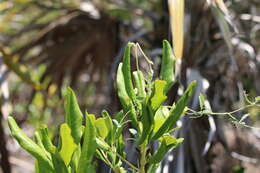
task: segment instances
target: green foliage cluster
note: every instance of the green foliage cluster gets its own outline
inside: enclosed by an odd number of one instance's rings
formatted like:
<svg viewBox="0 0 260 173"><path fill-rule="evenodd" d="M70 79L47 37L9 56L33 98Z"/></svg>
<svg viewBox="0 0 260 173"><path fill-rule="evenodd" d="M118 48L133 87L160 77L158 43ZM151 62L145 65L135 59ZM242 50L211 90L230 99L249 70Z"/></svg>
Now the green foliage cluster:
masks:
<svg viewBox="0 0 260 173"><path fill-rule="evenodd" d="M84 113L85 125L83 125L83 115L80 109L74 92L68 87L65 100L65 122L60 127L58 146L55 146L49 136L47 126L40 127L35 133L35 141L26 136L16 123L12 117L7 118L12 135L24 149L36 158L35 172L40 173L71 173L75 172L80 173L86 173L96 172L95 165L95 158L101 160L109 166L116 173L136 172L143 173L154 173L165 156L170 150L176 148L183 142L183 138L177 139L169 134L176 130L175 125L180 116L184 114L189 100L192 96L196 83L192 82L177 102L171 106L166 106L163 104L167 98L167 93L175 81L174 69L175 63L175 59L170 45L167 41L163 41L163 53L161 69L159 79L153 81L153 71L148 72L147 79L137 66L137 71L131 72L130 53L132 48L136 48L137 44L131 43L127 44L124 55L123 62L119 64L117 72L116 80L118 95L123 109L114 116L109 115L108 111L103 111L100 118L96 118L93 114ZM140 157L137 165L128 161L124 150L129 141L123 135L124 128L128 125L132 126L129 130L133 137L134 145L140 152ZM149 151L150 143L159 142L159 147L155 152Z"/></svg>

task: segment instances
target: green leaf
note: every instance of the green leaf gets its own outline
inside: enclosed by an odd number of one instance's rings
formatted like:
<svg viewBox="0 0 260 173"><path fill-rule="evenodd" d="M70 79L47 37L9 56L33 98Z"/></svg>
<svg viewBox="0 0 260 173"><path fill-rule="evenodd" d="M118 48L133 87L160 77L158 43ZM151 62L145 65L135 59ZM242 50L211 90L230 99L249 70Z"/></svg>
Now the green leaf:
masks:
<svg viewBox="0 0 260 173"><path fill-rule="evenodd" d="M148 173L156 173L156 171L160 164L151 164L147 172Z"/></svg>
<svg viewBox="0 0 260 173"><path fill-rule="evenodd" d="M50 148L51 152L50 150L52 158L55 171L55 173L59 172L60 173L68 173L72 172L68 170L71 168L67 165L66 167L66 164L65 164L63 159L55 146L54 146Z"/></svg>
<svg viewBox="0 0 260 173"><path fill-rule="evenodd" d="M42 144L46 150L47 151L48 151L52 159L52 164L53 162L54 169L56 172L65 173L69 173L69 171L66 165L65 165L64 161L61 157L59 152L58 152L56 148L52 143L50 138L48 134L48 129L46 125L42 125L38 131L41 139Z"/></svg>
<svg viewBox="0 0 260 173"><path fill-rule="evenodd" d="M94 124L94 123L89 116L90 115L86 115L86 126L84 132L84 139L82 149L77 170L77 173L82 173L91 172L93 171L92 160L96 150L97 145L96 142L96 130Z"/></svg>
<svg viewBox="0 0 260 173"><path fill-rule="evenodd" d="M255 96L255 100L256 102L260 101L260 96L257 96L256 98Z"/></svg>
<svg viewBox="0 0 260 173"><path fill-rule="evenodd" d="M156 111L160 106L167 98L164 93L165 93L164 90L166 86L166 81L160 80L156 80L154 84L154 91L153 95L151 99L151 106L153 111Z"/></svg>
<svg viewBox="0 0 260 173"><path fill-rule="evenodd" d="M132 80L131 71L131 65L130 60L131 48L136 44L129 42L126 47L124 53L123 63L122 67L123 77L124 75L125 88L129 96L132 100L133 101L134 101L136 97L134 91Z"/></svg>
<svg viewBox="0 0 260 173"><path fill-rule="evenodd" d="M78 145L80 142L81 137L82 133L81 129L82 121L82 113L77 102L77 99L72 89L68 88L67 89L65 104L65 111L66 115L65 120L71 130L71 134L74 139L75 143Z"/></svg>
<svg viewBox="0 0 260 173"><path fill-rule="evenodd" d="M168 149L167 151L167 146L165 140L163 140L160 145L158 149L152 157L150 157L149 162L149 163L154 164L158 163L164 158L166 153L167 153Z"/></svg>
<svg viewBox="0 0 260 173"><path fill-rule="evenodd" d="M68 124L65 123L61 125L60 129L61 145L61 150L59 152L61 157L66 165L67 166L68 166L71 160L72 156L74 152L78 146L74 143L73 137L71 135L71 130L68 125Z"/></svg>
<svg viewBox="0 0 260 173"><path fill-rule="evenodd" d="M123 65L121 62L118 67L117 73L117 77L116 82L117 80L117 86L118 96L123 107L124 111L124 113L128 113L128 115L132 122L135 127L137 127L137 119L135 111L134 106L130 97L127 92L124 76L123 71Z"/></svg>
<svg viewBox="0 0 260 173"><path fill-rule="evenodd" d="M186 105L187 107L188 102L192 96L197 82L193 81L186 90L182 97L179 99L176 105L176 106L171 109L168 117L156 133L153 135L152 140L155 140L161 137L163 134L168 132L173 126L184 112Z"/></svg>
<svg viewBox="0 0 260 173"><path fill-rule="evenodd" d="M142 120L141 120L143 128L142 129L142 133L139 140L138 141L138 145L140 145L144 143L145 141L149 140L148 138L150 134L153 127L153 124L154 120L152 115L152 111L148 109L150 108L149 107L148 104L144 103L142 105Z"/></svg>
<svg viewBox="0 0 260 173"><path fill-rule="evenodd" d="M178 138L178 139L171 136L163 136L163 141L164 139L167 147L168 148L172 149L178 147L184 140L184 138Z"/></svg>
<svg viewBox="0 0 260 173"><path fill-rule="evenodd" d="M45 154L48 158L48 159L52 161L50 153L46 150L44 146L42 141L43 141L40 135L39 131L40 130L36 131L34 137L37 145L41 147L45 153Z"/></svg>
<svg viewBox="0 0 260 173"><path fill-rule="evenodd" d="M177 147L182 143L184 139L182 138L177 139L171 136L163 136L161 142L161 144L158 149L153 156L149 159L149 163L156 164L160 162L165 156L168 151Z"/></svg>
<svg viewBox="0 0 260 173"><path fill-rule="evenodd" d="M131 101L129 96L126 90L124 79L122 68L123 67L123 63L120 63L118 67L117 74L117 80L116 78L117 86L118 96L123 107L125 110L128 107Z"/></svg>
<svg viewBox="0 0 260 173"><path fill-rule="evenodd" d="M168 117L170 112L168 108L165 106L161 106L156 112L154 118L154 124L153 133L155 134L159 129Z"/></svg>
<svg viewBox="0 0 260 173"><path fill-rule="evenodd" d="M109 117L105 117L103 118L99 118L96 120L95 121L95 126L97 130L98 135L102 138L105 139L111 131L112 129L113 128L111 123Z"/></svg>
<svg viewBox="0 0 260 173"><path fill-rule="evenodd" d="M41 164L41 171L42 169L46 170L51 173L52 171L53 173L53 166L50 159L48 157L43 149L34 142L28 137L24 134L24 132L20 129L15 121L12 117L8 117L8 124L12 135L17 141L23 149L24 149L37 159Z"/></svg>
<svg viewBox="0 0 260 173"><path fill-rule="evenodd" d="M133 74L134 79L136 88L138 89L138 91L137 95L139 99L143 100L146 96L145 85L145 81L143 73L140 71L134 71Z"/></svg>
<svg viewBox="0 0 260 173"><path fill-rule="evenodd" d="M52 144L52 143L48 133L48 129L46 125L42 125L39 130L39 132L42 142L43 145L46 150L46 151L51 152L51 148L55 146Z"/></svg>
<svg viewBox="0 0 260 173"><path fill-rule="evenodd" d="M202 111L205 107L205 98L203 94L200 94L199 98L200 108Z"/></svg>
<svg viewBox="0 0 260 173"><path fill-rule="evenodd" d="M175 57L174 57L172 49L169 42L166 40L164 40L163 43L163 55L162 59L160 75L160 79L166 81L167 83L165 89L165 93L167 93L174 83L175 79L174 71L175 61Z"/></svg>
<svg viewBox="0 0 260 173"><path fill-rule="evenodd" d="M102 149L103 150L108 151L112 148L102 139L96 138L97 147Z"/></svg>

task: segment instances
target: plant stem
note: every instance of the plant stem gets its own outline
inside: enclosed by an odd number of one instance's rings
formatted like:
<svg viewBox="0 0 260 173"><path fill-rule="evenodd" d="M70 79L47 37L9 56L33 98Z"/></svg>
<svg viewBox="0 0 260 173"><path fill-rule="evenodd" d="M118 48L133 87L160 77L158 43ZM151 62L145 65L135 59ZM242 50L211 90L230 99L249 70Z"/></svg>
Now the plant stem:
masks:
<svg viewBox="0 0 260 173"><path fill-rule="evenodd" d="M9 160L9 153L6 147L7 147L6 140L7 140L5 136L4 128L2 122L2 120L3 116L1 112L0 113L0 149L1 157L0 162L1 160L1 165L3 173L11 173L11 166Z"/></svg>
<svg viewBox="0 0 260 173"><path fill-rule="evenodd" d="M139 172L141 173L145 173L146 158L146 150L147 152L146 147L146 142L144 142L140 147L140 152L141 156L140 161L140 167Z"/></svg>
<svg viewBox="0 0 260 173"><path fill-rule="evenodd" d="M115 154L123 161L129 166L134 169L134 170L139 171L139 169L127 160L118 153L116 152Z"/></svg>

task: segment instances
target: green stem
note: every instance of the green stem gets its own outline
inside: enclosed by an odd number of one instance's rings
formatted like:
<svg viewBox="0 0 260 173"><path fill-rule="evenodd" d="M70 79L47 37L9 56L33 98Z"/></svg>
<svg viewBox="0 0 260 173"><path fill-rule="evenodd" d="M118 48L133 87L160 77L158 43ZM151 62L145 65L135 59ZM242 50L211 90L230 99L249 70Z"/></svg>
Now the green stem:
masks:
<svg viewBox="0 0 260 173"><path fill-rule="evenodd" d="M133 169L137 171L139 171L139 169L127 160L119 154L120 153L115 152L116 155L129 166Z"/></svg>
<svg viewBox="0 0 260 173"><path fill-rule="evenodd" d="M141 156L140 161L140 167L139 172L141 173L145 173L146 158L146 153L147 151L146 146L146 142L144 142L140 147L140 152Z"/></svg>

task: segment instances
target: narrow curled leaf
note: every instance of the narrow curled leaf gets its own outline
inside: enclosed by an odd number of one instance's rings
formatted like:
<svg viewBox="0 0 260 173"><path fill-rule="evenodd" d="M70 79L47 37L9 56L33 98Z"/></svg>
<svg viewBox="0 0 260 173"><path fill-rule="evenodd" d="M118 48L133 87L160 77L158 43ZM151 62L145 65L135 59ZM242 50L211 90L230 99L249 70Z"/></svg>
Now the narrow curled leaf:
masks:
<svg viewBox="0 0 260 173"><path fill-rule="evenodd" d="M68 125L68 124L65 123L61 125L60 129L61 145L61 150L59 152L61 157L66 165L67 166L68 166L71 160L73 154L77 147L77 146L74 141L72 136L71 135L71 130Z"/></svg>
<svg viewBox="0 0 260 173"><path fill-rule="evenodd" d="M39 130L39 133L41 137L42 143L45 149L49 152L51 152L51 148L55 146L52 144L52 143L48 133L48 129L46 125L42 126L44 125L42 125Z"/></svg>
<svg viewBox="0 0 260 173"><path fill-rule="evenodd" d="M188 102L192 96L197 82L193 81L186 90L182 97L179 99L176 105L176 106L171 109L168 117L156 133L153 135L152 140L155 140L161 137L163 134L168 132L177 121L184 112L186 105L187 107Z"/></svg>
<svg viewBox="0 0 260 173"><path fill-rule="evenodd" d="M138 93L137 94L138 98L142 99L146 97L145 85L145 81L144 76L142 72L138 70L139 71L134 71L133 74L134 79L136 88L138 89Z"/></svg>
<svg viewBox="0 0 260 173"><path fill-rule="evenodd" d="M86 126L84 132L84 136L82 150L79 161L77 171L77 173L82 173L91 172L93 171L92 160L96 150L97 145L96 142L96 131L93 120L92 121L88 114L87 116L86 114Z"/></svg>
<svg viewBox="0 0 260 173"><path fill-rule="evenodd" d="M134 94L134 90L132 84L132 80L127 78L129 75L126 69L130 70L130 64L128 68L128 66L124 65L125 62L119 64L117 72L117 78L116 80L117 84L118 96L123 107L125 113L128 113L128 115L132 122L135 127L137 127L137 119L134 107L132 100L133 97L130 97L129 93L130 93ZM130 63L130 48L129 51L129 57L125 59L129 59L129 63ZM129 70L130 76L131 78L131 73ZM123 74L126 73L128 74ZM124 67L125 69L123 69ZM128 86L127 84L128 82Z"/></svg>
<svg viewBox="0 0 260 173"><path fill-rule="evenodd" d="M52 172L53 170L53 166L47 155L46 155L44 150L28 137L24 134L24 132L20 129L15 121L12 117L8 117L8 124L12 135L20 145L20 146L28 152L38 160L38 161L43 164L41 165L44 170L49 170L49 172Z"/></svg>
<svg viewBox="0 0 260 173"><path fill-rule="evenodd" d="M43 140L40 135L39 130L35 132L34 137L35 140L37 145L40 147L41 147L41 148L44 152L44 153L47 157L48 159L52 161L50 153L46 150L44 146L42 140L43 142Z"/></svg>
<svg viewBox="0 0 260 173"><path fill-rule="evenodd" d="M131 48L136 44L129 42L126 47L125 49L123 61L122 70L124 78L125 86L127 92L129 96L132 100L135 100L136 96L135 97L134 89L132 81L131 70L131 65L130 60Z"/></svg>
<svg viewBox="0 0 260 173"><path fill-rule="evenodd" d="M128 107L131 101L129 96L126 90L126 86L125 85L123 71L122 72L123 63L120 63L117 70L117 78L116 76L117 90L118 96L123 107L125 110Z"/></svg>
<svg viewBox="0 0 260 173"><path fill-rule="evenodd" d="M67 89L65 104L65 114L66 112L65 120L71 130L71 134L76 144L79 144L81 138L82 132L81 133L82 117L82 113L77 102L77 99L72 89L68 88Z"/></svg>
<svg viewBox="0 0 260 173"><path fill-rule="evenodd" d="M160 74L160 79L166 81L167 83L166 87L165 88L165 93L169 92L168 91L174 83L175 79L174 71L175 61L175 57L174 57L172 49L169 42L166 40L164 40L163 43L163 51L161 67Z"/></svg>

